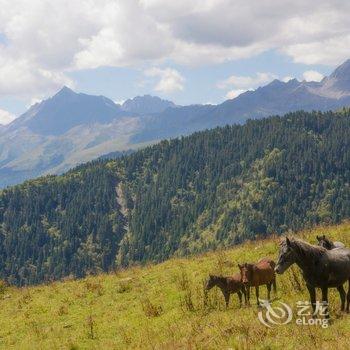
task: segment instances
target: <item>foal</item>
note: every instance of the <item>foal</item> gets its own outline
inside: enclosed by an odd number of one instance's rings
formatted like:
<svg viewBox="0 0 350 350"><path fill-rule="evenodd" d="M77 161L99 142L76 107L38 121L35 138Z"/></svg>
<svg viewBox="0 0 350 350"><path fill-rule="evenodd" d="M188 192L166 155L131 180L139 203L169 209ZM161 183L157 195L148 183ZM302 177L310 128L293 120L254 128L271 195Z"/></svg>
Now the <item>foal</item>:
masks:
<svg viewBox="0 0 350 350"><path fill-rule="evenodd" d="M245 291L244 286L241 281L241 277L240 273L230 277L226 277L214 275L209 275L209 279L207 281L205 287L206 292L215 286L220 288L225 298L226 308L228 307L230 298L230 294L238 293L237 294L239 298L240 306L242 305L242 293L245 299L246 304L247 300Z"/></svg>
<svg viewBox="0 0 350 350"><path fill-rule="evenodd" d="M276 294L276 281L274 269L275 268L275 264L273 260L267 258L263 258L255 264L248 263L244 263L243 265L238 264L241 274L241 279L246 288L247 295L247 299L250 300L250 288L251 286L255 287L257 303L258 307L260 305L259 298L259 286L265 284L267 288L268 294L268 299L270 299L271 286L273 286L274 291Z"/></svg>
<svg viewBox="0 0 350 350"><path fill-rule="evenodd" d="M333 242L330 240L324 235L322 236L316 236L318 243L319 246L323 247L328 250L339 248L343 248L346 246L341 242L337 241Z"/></svg>

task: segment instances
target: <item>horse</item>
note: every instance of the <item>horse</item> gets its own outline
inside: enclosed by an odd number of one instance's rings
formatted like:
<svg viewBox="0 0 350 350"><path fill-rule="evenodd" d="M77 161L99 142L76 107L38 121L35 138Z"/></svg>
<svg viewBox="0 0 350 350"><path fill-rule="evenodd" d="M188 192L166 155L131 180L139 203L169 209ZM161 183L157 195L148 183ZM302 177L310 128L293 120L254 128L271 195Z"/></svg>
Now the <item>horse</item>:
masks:
<svg viewBox="0 0 350 350"><path fill-rule="evenodd" d="M245 285L247 294L247 299L250 300L250 288L251 286L255 287L257 301L257 305L260 306L259 297L259 286L265 284L267 288L268 296L269 301L270 299L271 285L276 293L276 281L274 269L275 267L275 262L272 260L267 258L263 258L255 264L247 263L241 264L243 265L237 264L240 269L242 282Z"/></svg>
<svg viewBox="0 0 350 350"><path fill-rule="evenodd" d="M346 246L341 242L337 241L333 242L330 240L324 235L322 236L316 236L318 243L318 245L327 249L328 250L339 248L343 248Z"/></svg>
<svg viewBox="0 0 350 350"><path fill-rule="evenodd" d="M326 318L329 318L328 309L328 288L337 288L340 295L341 303L341 311L344 311L345 305L345 291L343 285L346 281L349 281L349 289L346 298L347 303L345 311L349 312L350 296L350 249L346 248L340 248L328 250L323 247L312 245L301 240L291 239L287 238L281 242L278 260L275 270L276 273L283 274L289 267L295 263L301 270L309 293L313 311L315 314L316 302L316 288L321 288L322 294L322 300L325 305Z"/></svg>
<svg viewBox="0 0 350 350"><path fill-rule="evenodd" d="M243 283L241 281L241 274L235 274L235 275L228 277L214 275L210 275L205 285L205 290L208 291L215 286L220 287L221 291L225 298L226 308L228 308L230 297L231 294L237 293L239 298L240 308L242 304L242 293L245 299L245 303L247 303L247 299L246 294Z"/></svg>

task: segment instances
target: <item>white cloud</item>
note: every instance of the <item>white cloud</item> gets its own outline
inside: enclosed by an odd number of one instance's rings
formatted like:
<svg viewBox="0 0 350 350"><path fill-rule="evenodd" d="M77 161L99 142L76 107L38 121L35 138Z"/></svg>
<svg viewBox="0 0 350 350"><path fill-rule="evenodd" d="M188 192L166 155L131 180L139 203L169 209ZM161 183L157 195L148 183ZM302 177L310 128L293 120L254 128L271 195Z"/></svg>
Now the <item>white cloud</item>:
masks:
<svg viewBox="0 0 350 350"><path fill-rule="evenodd" d="M38 67L26 59L12 59L1 54L1 49L0 52L0 96L3 95L30 96L46 94L57 90L64 85L73 87L74 85L73 81L67 77L64 73L53 70L49 70Z"/></svg>
<svg viewBox="0 0 350 350"><path fill-rule="evenodd" d="M218 83L217 86L222 89L225 89L231 86L232 86L239 89L251 89L265 84L270 81L277 77L273 74L269 73L257 73L256 75L252 77L248 76L237 76L233 75L226 79Z"/></svg>
<svg viewBox="0 0 350 350"><path fill-rule="evenodd" d="M303 80L308 81L316 81L318 82L322 80L324 76L320 73L316 71L312 70L308 70L303 73Z"/></svg>
<svg viewBox="0 0 350 350"><path fill-rule="evenodd" d="M238 89L234 90L230 90L225 96L227 99L232 99L237 97L241 94L247 91L248 90L242 89Z"/></svg>
<svg viewBox="0 0 350 350"><path fill-rule="evenodd" d="M154 88L154 90L160 92L168 94L177 91L183 90L183 84L185 80L184 78L177 70L170 68L161 69L161 68L154 67L149 69L144 72L145 76L150 77L155 77L159 79Z"/></svg>
<svg viewBox="0 0 350 350"><path fill-rule="evenodd" d="M225 97L229 99L232 99L238 96L242 93L248 90L253 90L258 87L264 85L272 80L277 77L275 75L270 73L261 72L253 76L237 76L233 75L224 80L217 83L217 87L221 89L231 89L227 93Z"/></svg>
<svg viewBox="0 0 350 350"><path fill-rule="evenodd" d="M118 105L122 105L126 100L117 100L113 101L114 103Z"/></svg>
<svg viewBox="0 0 350 350"><path fill-rule="evenodd" d="M104 0L0 0L0 34L7 39L0 42L0 96L26 94L30 97L49 94L63 84L72 84L68 76L71 71L107 66L129 66L142 65L143 69L148 66L157 66L171 60L177 63L193 65L223 62L253 56L270 49L278 50L299 63L336 65L350 57L350 23L348 16L350 5L349 1L311 0L274 0L264 1L242 0ZM163 90L169 89L166 84L158 87ZM172 86L183 86L181 82ZM245 88L254 87L247 84ZM233 86L232 90L240 89Z"/></svg>
<svg viewBox="0 0 350 350"><path fill-rule="evenodd" d="M293 79L294 78L290 76L286 76L280 80L284 81L282 82L287 82Z"/></svg>
<svg viewBox="0 0 350 350"><path fill-rule="evenodd" d="M15 119L15 116L9 112L5 110L1 109L0 110L0 125L5 125L9 123Z"/></svg>

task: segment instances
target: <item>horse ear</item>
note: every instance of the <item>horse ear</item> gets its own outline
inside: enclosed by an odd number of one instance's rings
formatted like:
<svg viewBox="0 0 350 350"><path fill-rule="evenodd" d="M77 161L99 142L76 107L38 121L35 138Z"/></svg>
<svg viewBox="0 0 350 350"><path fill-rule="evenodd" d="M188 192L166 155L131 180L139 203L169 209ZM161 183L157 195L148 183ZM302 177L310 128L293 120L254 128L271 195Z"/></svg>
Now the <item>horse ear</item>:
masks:
<svg viewBox="0 0 350 350"><path fill-rule="evenodd" d="M291 243L288 237L286 237L286 243L288 247L291 247Z"/></svg>
<svg viewBox="0 0 350 350"><path fill-rule="evenodd" d="M316 238L319 242L321 239L322 238L317 235Z"/></svg>
<svg viewBox="0 0 350 350"><path fill-rule="evenodd" d="M242 269L243 266L239 264L238 265L239 269Z"/></svg>
<svg viewBox="0 0 350 350"><path fill-rule="evenodd" d="M323 237L324 240L326 238L324 234Z"/></svg>

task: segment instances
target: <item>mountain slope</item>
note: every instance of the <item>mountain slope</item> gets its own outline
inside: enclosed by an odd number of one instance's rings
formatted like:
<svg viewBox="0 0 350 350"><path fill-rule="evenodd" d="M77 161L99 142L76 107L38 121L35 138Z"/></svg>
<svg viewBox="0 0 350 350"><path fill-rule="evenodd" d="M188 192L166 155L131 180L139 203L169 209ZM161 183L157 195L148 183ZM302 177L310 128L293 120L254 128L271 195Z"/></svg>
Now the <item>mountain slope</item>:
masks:
<svg viewBox="0 0 350 350"><path fill-rule="evenodd" d="M58 93L51 98L33 106L24 114L10 125L9 130L15 129L19 127L27 127L34 133L42 135L53 135L55 136L63 134L74 127L82 124L99 122L100 123L106 123L110 122L116 118L122 116L130 115L124 111L112 101L105 97L101 96L93 96L80 93L78 94L64 86Z"/></svg>
<svg viewBox="0 0 350 350"><path fill-rule="evenodd" d="M63 277L71 274L80 277L92 272L103 271L140 262L161 261L175 255L186 255L221 247L227 247L245 240L318 224L336 222L350 217L350 139L350 113L346 109L341 113L312 113L300 112L281 117L250 121L246 124L200 132L184 138L166 141L116 160L101 160L81 166L61 176L41 178L1 191L0 198L0 276L15 284L25 285Z"/></svg>
<svg viewBox="0 0 350 350"><path fill-rule="evenodd" d="M322 111L333 110L350 104L350 84L348 84L346 92L340 97L335 97L338 90L334 90L334 96L331 92L325 93L328 80L326 79L320 84L313 82L300 82L294 79L286 82L275 80L266 86L253 91L249 91L242 94L235 99L229 100L218 106L211 116L221 124L226 123L235 118L238 122L242 122L253 115L256 118L272 115L280 115L292 111L303 110L307 111L318 110ZM350 68L347 74L350 78Z"/></svg>
<svg viewBox="0 0 350 350"><path fill-rule="evenodd" d="M258 313L262 309L256 307L254 293L250 294L252 306L239 308L237 295L231 295L229 309L225 308L223 295L216 287L205 296L202 283L211 274L231 275L238 270L237 263L257 261L263 257L277 258L278 244L277 238L246 243L229 250L224 250L184 259L173 259L161 264L136 267L75 281L68 279L63 282L24 288L6 287L2 285L0 323L2 333L1 344L4 349L85 349L230 349L255 349L348 349L350 321L349 315L339 313L339 298L337 290L331 288L329 295L332 323L327 329L317 325L307 327L296 324L297 302L310 299L298 268L292 268L282 275L277 275L277 299L272 292L272 307L280 307L279 301L286 303L293 308L293 320L290 324L268 328L259 322ZM298 232L298 237L315 244L317 235L326 233L333 240L341 241L350 247L349 222L338 226L319 227L311 231ZM260 297L266 299L266 287L261 287Z"/></svg>
<svg viewBox="0 0 350 350"><path fill-rule="evenodd" d="M329 77L325 77L319 85L314 91L317 94L328 97L332 98L341 99L350 96L350 59L349 59L336 69Z"/></svg>
<svg viewBox="0 0 350 350"><path fill-rule="evenodd" d="M53 97L33 106L25 113L6 127L0 129L0 187L17 183L29 178L48 173L61 173L77 165L118 149L128 149L130 137L136 133L141 127L141 122L139 118L131 113L124 110L112 101L102 96L92 96L75 92L65 87ZM133 148L140 147L134 143Z"/></svg>
<svg viewBox="0 0 350 350"><path fill-rule="evenodd" d="M215 106L211 105L191 105L187 106L172 108L168 108L161 113L144 117L144 125L141 131L132 136L131 142L136 142L136 143L154 140L168 139L169 138L181 135L188 135L194 132L215 126L210 120L205 120L205 116L215 109Z"/></svg>

